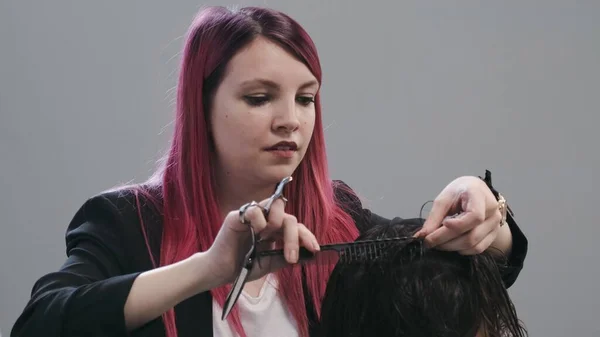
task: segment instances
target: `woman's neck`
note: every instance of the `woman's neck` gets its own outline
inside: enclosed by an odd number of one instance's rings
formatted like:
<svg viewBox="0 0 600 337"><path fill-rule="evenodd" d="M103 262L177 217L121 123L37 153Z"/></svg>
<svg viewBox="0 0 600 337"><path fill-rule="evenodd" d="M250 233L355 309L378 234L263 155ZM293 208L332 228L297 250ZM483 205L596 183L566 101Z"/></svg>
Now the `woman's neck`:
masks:
<svg viewBox="0 0 600 337"><path fill-rule="evenodd" d="M220 209L223 217L224 217L230 212L238 209L243 205L249 202L254 201L259 202L270 197L274 192L275 184L259 184L251 182L250 179L241 179L227 174L221 177L217 177L216 192Z"/></svg>

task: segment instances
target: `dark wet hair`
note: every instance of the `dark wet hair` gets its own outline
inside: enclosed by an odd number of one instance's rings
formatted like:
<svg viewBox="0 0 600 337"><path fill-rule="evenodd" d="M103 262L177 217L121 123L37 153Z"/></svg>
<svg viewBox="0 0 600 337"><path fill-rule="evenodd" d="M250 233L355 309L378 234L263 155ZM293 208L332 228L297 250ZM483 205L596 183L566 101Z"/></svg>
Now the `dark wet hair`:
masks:
<svg viewBox="0 0 600 337"><path fill-rule="evenodd" d="M421 238L386 247L386 253L382 258L368 263L352 264L338 264L331 275L321 309L320 337L365 337L369 336L420 337L474 337L480 329L486 337L505 336L519 337L527 336L527 332L519 320L512 302L502 281L497 258L487 252L481 254L465 256L458 253L425 248ZM400 220L386 226L375 226L357 239L372 239L398 237L410 237L422 227L423 218Z"/></svg>

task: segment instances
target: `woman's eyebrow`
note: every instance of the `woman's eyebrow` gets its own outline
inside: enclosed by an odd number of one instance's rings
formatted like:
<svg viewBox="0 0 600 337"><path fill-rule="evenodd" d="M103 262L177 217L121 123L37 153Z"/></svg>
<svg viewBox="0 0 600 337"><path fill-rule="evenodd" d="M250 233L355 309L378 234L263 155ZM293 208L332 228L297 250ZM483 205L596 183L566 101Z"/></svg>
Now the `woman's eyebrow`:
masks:
<svg viewBox="0 0 600 337"><path fill-rule="evenodd" d="M262 86L270 88L276 90L280 89L280 85L274 81L262 78L253 78L255 79L246 80L241 83L240 86L245 88L250 87L258 86ZM299 86L299 89L305 89L311 87L318 87L318 82L315 80L309 80Z"/></svg>

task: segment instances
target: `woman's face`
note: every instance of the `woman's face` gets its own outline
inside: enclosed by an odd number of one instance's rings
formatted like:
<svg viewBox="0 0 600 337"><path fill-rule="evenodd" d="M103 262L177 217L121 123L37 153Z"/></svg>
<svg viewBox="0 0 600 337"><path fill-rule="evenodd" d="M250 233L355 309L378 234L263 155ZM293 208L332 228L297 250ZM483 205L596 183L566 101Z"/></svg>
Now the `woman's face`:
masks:
<svg viewBox="0 0 600 337"><path fill-rule="evenodd" d="M312 136L315 120L315 109L314 100L319 88L318 82L307 67L278 45L260 36L235 55L227 65L223 78L215 93L210 113L211 127L217 154L217 174L221 177L226 176L237 179L243 179L252 184L274 184L283 178L292 174L304 156Z"/></svg>

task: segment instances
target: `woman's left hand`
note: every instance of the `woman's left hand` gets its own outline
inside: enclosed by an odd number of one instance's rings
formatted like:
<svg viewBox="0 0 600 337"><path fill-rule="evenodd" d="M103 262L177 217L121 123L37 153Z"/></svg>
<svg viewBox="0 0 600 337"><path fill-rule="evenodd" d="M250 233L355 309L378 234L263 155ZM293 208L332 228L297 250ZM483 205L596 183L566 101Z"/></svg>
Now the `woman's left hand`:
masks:
<svg viewBox="0 0 600 337"><path fill-rule="evenodd" d="M455 251L465 255L478 254L486 250L491 246L501 250L504 254L508 254L512 243L512 236L507 225L501 227L501 215L498 202L484 181L477 177L465 176L456 179L446 186L433 202L433 206L422 228L415 236L424 237L427 244L440 250Z"/></svg>

